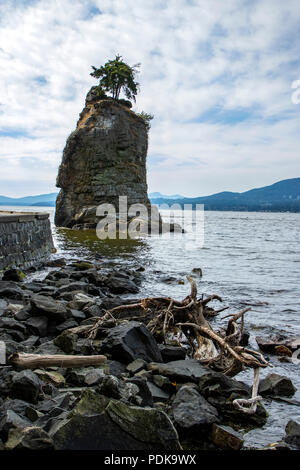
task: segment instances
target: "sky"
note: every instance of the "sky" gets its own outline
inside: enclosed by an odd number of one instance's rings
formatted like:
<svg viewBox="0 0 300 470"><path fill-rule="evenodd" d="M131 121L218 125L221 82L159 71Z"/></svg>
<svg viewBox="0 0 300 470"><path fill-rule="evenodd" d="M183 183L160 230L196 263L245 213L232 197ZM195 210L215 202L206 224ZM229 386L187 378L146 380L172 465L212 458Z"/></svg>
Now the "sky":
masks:
<svg viewBox="0 0 300 470"><path fill-rule="evenodd" d="M206 195L225 190L242 191L271 184L282 179L300 177L300 0L119 0L0 0L0 195L15 197L58 191L55 181L66 138L74 130L88 90L98 83L90 75L92 65L99 67L118 53L131 65L141 62L139 78L141 88L134 110L152 113L154 117L149 137L148 166L148 192L158 191L164 194L181 194L189 197Z"/></svg>

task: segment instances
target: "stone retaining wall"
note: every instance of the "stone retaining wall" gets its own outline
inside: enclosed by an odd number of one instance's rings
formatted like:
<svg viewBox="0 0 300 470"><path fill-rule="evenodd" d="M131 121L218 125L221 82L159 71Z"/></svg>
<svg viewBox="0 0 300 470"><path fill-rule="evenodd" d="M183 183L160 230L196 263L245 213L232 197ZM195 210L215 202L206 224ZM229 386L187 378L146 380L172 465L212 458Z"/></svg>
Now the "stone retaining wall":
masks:
<svg viewBox="0 0 300 470"><path fill-rule="evenodd" d="M25 268L30 266L36 261L54 252L54 248L49 217L49 213L32 213L0 211L0 270L13 266L23 267Z"/></svg>

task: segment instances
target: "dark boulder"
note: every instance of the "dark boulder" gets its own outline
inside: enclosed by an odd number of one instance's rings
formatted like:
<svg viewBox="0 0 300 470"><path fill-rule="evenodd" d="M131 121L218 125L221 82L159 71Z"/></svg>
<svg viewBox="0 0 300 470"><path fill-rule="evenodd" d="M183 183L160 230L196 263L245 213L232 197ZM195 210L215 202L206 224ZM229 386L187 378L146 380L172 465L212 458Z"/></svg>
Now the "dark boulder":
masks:
<svg viewBox="0 0 300 470"><path fill-rule="evenodd" d="M141 396L140 406L144 407L147 406L152 407L153 405L153 397L149 387L149 383L145 378L141 377L133 377L128 379L128 382L135 384L138 388L139 390L138 394L140 398Z"/></svg>
<svg viewBox="0 0 300 470"><path fill-rule="evenodd" d="M14 372L12 378L12 383L10 392L13 397L17 398L22 399L31 403L36 403L40 390L41 383L38 377L35 373L30 370L25 370L20 372Z"/></svg>
<svg viewBox="0 0 300 470"><path fill-rule="evenodd" d="M185 359L186 355L186 351L184 348L177 346L168 345L160 344L159 346L162 356L164 362L168 362Z"/></svg>
<svg viewBox="0 0 300 470"><path fill-rule="evenodd" d="M53 449L53 443L51 439L47 433L42 429L38 427L34 426L30 426L23 429L14 429L9 432L8 440L5 446L7 450L49 450Z"/></svg>
<svg viewBox="0 0 300 470"><path fill-rule="evenodd" d="M201 377L198 383L199 385L200 392L207 400L210 404L214 406L223 417L230 422L234 422L251 426L263 426L266 422L267 416L267 412L261 404L258 404L257 409L255 414L251 415L245 413L234 406L233 401L240 398L249 399L251 395L251 389L247 384L227 376L219 372L209 371Z"/></svg>
<svg viewBox="0 0 300 470"><path fill-rule="evenodd" d="M175 381L182 383L189 381L190 382L196 382L204 375L208 373L209 369L201 364L195 359L191 359L187 360L181 360L169 362L167 364L159 363L150 363L147 368L155 374L166 376Z"/></svg>
<svg viewBox="0 0 300 470"><path fill-rule="evenodd" d="M259 388L258 392L262 395L273 396L286 396L288 397L293 396L296 390L291 380L287 377L286 377L273 373L267 375L267 377L261 380L259 384Z"/></svg>
<svg viewBox="0 0 300 470"><path fill-rule="evenodd" d="M300 424L295 421L291 420L287 423L285 430L286 432L285 438L284 436L284 441L294 449L300 450Z"/></svg>
<svg viewBox="0 0 300 470"><path fill-rule="evenodd" d="M172 408L175 425L182 430L196 431L211 424L219 421L217 409L208 403L206 399L201 396L194 386L185 385L179 389L172 404Z"/></svg>
<svg viewBox="0 0 300 470"><path fill-rule="evenodd" d="M158 410L150 408L142 408L128 405L119 401L110 400L91 391L84 395L72 413L71 417L60 422L52 427L49 433L54 442L55 449L64 450L147 450L180 450L180 446L177 433L172 423L166 414Z"/></svg>
<svg viewBox="0 0 300 470"><path fill-rule="evenodd" d="M23 282L26 277L26 276L20 269L14 268L10 268L12 269L7 269L4 273L2 279L4 281L8 281Z"/></svg>
<svg viewBox="0 0 300 470"><path fill-rule="evenodd" d="M131 321L132 322L123 323L109 330L106 337L102 343L101 350L111 354L113 358L127 364L138 358L144 359L146 362L155 361L161 361L162 359L161 354L156 342L144 324Z"/></svg>
<svg viewBox="0 0 300 470"><path fill-rule="evenodd" d="M32 317L27 320L25 324L31 330L33 334L37 334L38 336L43 337L47 336L48 326L48 320L46 316L40 316L38 317Z"/></svg>
<svg viewBox="0 0 300 470"><path fill-rule="evenodd" d="M58 323L61 323L71 316L71 314L64 304L62 302L56 301L46 296L36 295L31 299L31 303L30 314L37 316L46 316L50 320L54 320Z"/></svg>
<svg viewBox="0 0 300 470"><path fill-rule="evenodd" d="M5 411L1 414L0 423L0 437L6 440L10 429L15 428L23 428L27 426L28 426L29 422L27 419L20 416L12 410L10 409Z"/></svg>
<svg viewBox="0 0 300 470"><path fill-rule="evenodd" d="M244 441L243 437L241 434L230 427L214 423L211 428L209 435L210 440L215 444L217 448L224 450L239 450L242 448Z"/></svg>
<svg viewBox="0 0 300 470"><path fill-rule="evenodd" d="M5 298L10 299L19 300L23 299L24 294L22 290L15 282L4 281L0 281L0 298Z"/></svg>
<svg viewBox="0 0 300 470"><path fill-rule="evenodd" d="M139 292L139 288L137 286L132 280L119 277L115 276L110 276L105 283L105 284L113 294L135 293Z"/></svg>
<svg viewBox="0 0 300 470"><path fill-rule="evenodd" d="M168 393L164 391L153 383L149 381L147 382L148 386L148 387L152 396L153 402L168 402L168 401L170 397L170 393Z"/></svg>

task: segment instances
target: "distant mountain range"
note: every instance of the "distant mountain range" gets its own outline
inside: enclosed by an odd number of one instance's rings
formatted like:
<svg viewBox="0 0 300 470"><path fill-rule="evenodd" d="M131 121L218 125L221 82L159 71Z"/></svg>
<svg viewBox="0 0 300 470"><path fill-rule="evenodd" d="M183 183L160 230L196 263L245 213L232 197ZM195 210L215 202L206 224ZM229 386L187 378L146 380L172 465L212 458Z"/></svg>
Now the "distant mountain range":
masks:
<svg viewBox="0 0 300 470"><path fill-rule="evenodd" d="M4 196L0 196L0 205L11 206L47 206L47 207L51 206L55 206L56 198L58 193L52 193L48 194L45 194L33 196L29 196L20 198L12 198Z"/></svg>
<svg viewBox="0 0 300 470"><path fill-rule="evenodd" d="M169 205L176 203L183 207L184 204L192 204L193 208L198 204L205 204L205 210L234 211L261 211L276 212L281 211L300 212L300 177L291 179L283 180L269 186L250 190L242 193L225 191L208 196L192 198L188 198L178 195L167 196L158 192L150 193L149 197L152 203L159 205L166 203ZM11 198L4 196L0 196L0 206L43 206L47 207L54 206L58 192L33 196L29 196L21 198Z"/></svg>
<svg viewBox="0 0 300 470"><path fill-rule="evenodd" d="M169 195L171 196L161 194L160 192L152 192L154 193L149 193L149 195L148 195L150 199L155 199L159 198L166 199L182 199L185 197L177 194L175 195Z"/></svg>
<svg viewBox="0 0 300 470"><path fill-rule="evenodd" d="M169 199L163 198L150 198L152 203L159 205L165 203L171 205L175 203L179 204L183 207L184 204L192 204L193 208L198 204L205 204L205 210L232 211L261 211L276 212L281 211L296 212L300 212L300 177L291 179L283 180L269 186L250 190L242 193L225 191L205 197Z"/></svg>

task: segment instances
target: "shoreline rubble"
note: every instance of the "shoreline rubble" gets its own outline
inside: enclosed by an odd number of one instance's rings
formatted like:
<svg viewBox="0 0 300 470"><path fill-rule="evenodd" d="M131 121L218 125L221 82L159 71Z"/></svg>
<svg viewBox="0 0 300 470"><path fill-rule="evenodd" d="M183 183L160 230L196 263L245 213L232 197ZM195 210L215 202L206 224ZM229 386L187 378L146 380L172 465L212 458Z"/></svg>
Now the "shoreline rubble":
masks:
<svg viewBox="0 0 300 470"><path fill-rule="evenodd" d="M263 426L269 417L266 409L258 402L256 412L250 415L235 406L233 400L250 400L252 388L237 379L214 370L192 358L186 345L166 344L146 328L145 323L133 308L130 319L125 309L116 322L115 316L99 324L108 311L122 305L138 303L137 295L143 278L143 269L102 269L101 263L79 260L71 261L60 258L40 263L39 270L50 268L44 280L28 282L20 270L12 269L4 273L0 282L0 340L6 345L6 363L0 369L0 449L71 449L136 450L243 449L243 435L247 430ZM92 366L71 368L54 366L23 369L13 364L12 356L21 353L46 356L67 355L71 357L103 355L107 357L105 363ZM289 379L275 374L270 374L259 383L259 392L268 398L291 397L296 390ZM283 438L283 443L271 448L299 448L298 423L288 426L290 438ZM95 326L95 319L98 326L96 337L92 339L85 334ZM130 300L123 295L134 295Z"/></svg>

